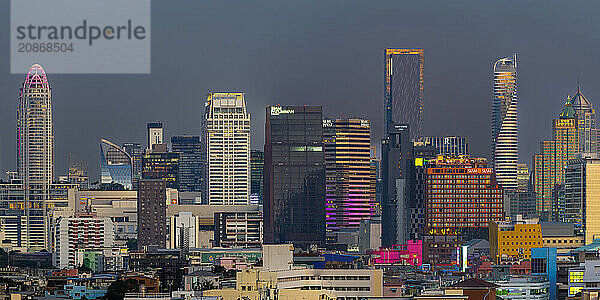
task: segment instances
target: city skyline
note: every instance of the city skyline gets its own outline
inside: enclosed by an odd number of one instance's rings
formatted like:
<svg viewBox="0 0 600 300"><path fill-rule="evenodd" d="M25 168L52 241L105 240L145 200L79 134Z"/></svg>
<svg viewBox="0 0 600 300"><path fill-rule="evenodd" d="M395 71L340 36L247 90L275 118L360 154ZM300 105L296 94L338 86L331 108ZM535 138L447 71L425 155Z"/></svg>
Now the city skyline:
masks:
<svg viewBox="0 0 600 300"><path fill-rule="evenodd" d="M377 12L389 17L393 14L374 7L367 8L368 16L360 16L358 6L351 2L343 15L357 19L371 31L383 26L382 32L371 36L347 36L348 29L340 30L340 21L333 20L329 28L337 37L322 46L346 45L359 37L362 43L331 60L330 48L302 52L294 46L303 41L321 42L331 35L326 32L313 35L314 27L303 29L304 20L322 22L325 15L309 15L308 5L296 4L298 17L292 18L284 28L270 31L275 37L290 36L279 41L259 33L267 25L279 21L279 17L270 17L248 28L249 37L239 41L233 40L213 49L202 47L200 56L181 50L176 60L168 64L160 62L169 56L163 46L156 44L153 53L154 62L151 75L53 75L51 70L45 70L51 74L59 110L55 110L56 160L56 175L66 174L68 151L91 163L89 173L93 177L100 173L97 158L97 140L106 138L120 145L125 142L145 143L145 123L158 120L168 124L165 135L199 135L203 98L206 93L224 90L238 90L246 92L252 118L252 144L254 149L262 149L264 117L262 111L268 104L323 104L326 116L362 117L372 121L373 145L378 145L383 133L383 65L380 53L387 47L416 47L425 49L425 95L423 136L465 135L471 142L471 152L478 156L487 156L490 148L489 134L490 64L512 52L520 54L520 96L520 161L531 164L530 154L537 150L539 141L551 137L548 128L556 111L560 111L563 97L573 92L578 76L586 96L593 103L600 93L594 84L599 78L595 71L600 63L593 55L599 43L594 39L583 39L586 35L595 36L594 21L586 17L591 9L583 12L578 7L558 4L538 13L533 20L517 13L508 12L515 21L508 30L515 30L513 37L504 36L489 38L493 31L488 24L496 18L491 12L497 6L479 4L474 8L439 4L449 12L441 15L435 24L448 26L427 27L416 22L417 16L406 16L404 21L385 19L381 21L368 17ZM15 89L23 77L18 75L1 75L0 92L4 100L0 106L0 116L7 122L0 131L0 168L2 172L15 169L14 131ZM152 19L157 25L153 41L165 40L179 43L183 41L179 35L169 36L174 29L164 17L158 15ZM224 61L221 57L251 38L259 40L247 48L246 54ZM534 46L529 41L532 32L545 26L549 28ZM182 8L156 3L157 10L186 13ZM546 65L549 57L572 56L568 62L561 60ZM553 23L558 15L573 21L559 26ZM469 24L457 23L453 12L470 19ZM276 4L273 9L281 11L284 17L292 13L285 7ZM534 5L518 5L525 12L536 11ZM203 32L205 39L219 39L217 33ZM303 75L313 66L320 69L309 78ZM481 17L471 16L472 11L486 7ZM231 25L219 32L231 34L237 26ZM333 7L323 3L323 14L333 12ZM465 66L467 61L469 66L458 76L449 76ZM237 74L226 74L232 65L237 65ZM465 110L478 117L465 121ZM295 56L295 60L284 59L279 52ZM114 115L113 123L105 124L106 115ZM208 72L192 72L199 65ZM459 32L471 32L458 41ZM559 43L571 45L568 49L556 47ZM250 9L249 17L260 13L255 9ZM121 106L117 111L109 108L117 103ZM360 71L357 76L337 76L337 74L355 74ZM251 54L256 60L243 62ZM401 29L408 23L415 29ZM307 79L302 85L296 83L301 78ZM197 88L190 88L192 82L200 84ZM139 114L130 115L131 110L139 110ZM0 12L1 17L7 17L9 12ZM6 62L0 62L0 67L6 68ZM425 16L432 16L433 12L424 12ZM339 105L350 102L353 107ZM268 49L265 54L256 54L262 50ZM234 24L247 20L245 16ZM453 59L445 59L451 52ZM404 34L393 34L398 29ZM492 18L484 22L483 17Z"/></svg>

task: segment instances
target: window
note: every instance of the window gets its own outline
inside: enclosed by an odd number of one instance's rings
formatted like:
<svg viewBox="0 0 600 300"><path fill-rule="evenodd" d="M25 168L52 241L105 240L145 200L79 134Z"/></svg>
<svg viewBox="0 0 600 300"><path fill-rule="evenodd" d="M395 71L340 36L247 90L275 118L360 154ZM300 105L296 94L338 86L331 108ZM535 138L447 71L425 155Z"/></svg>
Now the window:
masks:
<svg viewBox="0 0 600 300"><path fill-rule="evenodd" d="M545 258L532 258L531 261L531 273L543 273L541 274L547 273L547 263Z"/></svg>

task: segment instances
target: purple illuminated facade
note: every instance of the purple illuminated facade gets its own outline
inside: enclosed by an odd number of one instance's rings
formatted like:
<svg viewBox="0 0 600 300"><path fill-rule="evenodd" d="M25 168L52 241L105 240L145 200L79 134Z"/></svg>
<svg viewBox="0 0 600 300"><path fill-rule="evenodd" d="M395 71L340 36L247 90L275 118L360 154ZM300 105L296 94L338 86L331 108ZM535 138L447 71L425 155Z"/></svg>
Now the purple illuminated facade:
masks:
<svg viewBox="0 0 600 300"><path fill-rule="evenodd" d="M334 236L336 232L358 229L360 222L365 219L369 219L376 213L376 201L375 197L376 181L375 167L371 166L370 147L370 124L368 120L362 119L324 119L323 127L326 173L326 229L329 236Z"/></svg>

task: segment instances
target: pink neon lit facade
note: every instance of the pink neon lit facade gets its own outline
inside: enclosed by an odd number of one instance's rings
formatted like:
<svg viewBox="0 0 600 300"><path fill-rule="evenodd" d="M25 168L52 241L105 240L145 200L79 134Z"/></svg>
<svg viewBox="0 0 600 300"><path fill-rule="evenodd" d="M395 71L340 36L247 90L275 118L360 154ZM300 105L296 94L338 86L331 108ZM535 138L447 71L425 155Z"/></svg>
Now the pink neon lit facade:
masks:
<svg viewBox="0 0 600 300"><path fill-rule="evenodd" d="M397 245L393 245L392 248L382 248L378 250L372 250L368 252L371 256L371 264L395 264L419 266L422 266L422 247L423 245L421 240L408 240L407 244Z"/></svg>
<svg viewBox="0 0 600 300"><path fill-rule="evenodd" d="M368 120L360 119L324 119L323 124L324 147L326 171L326 230L330 233L346 229L357 229L362 220L371 218L376 212L375 189L376 180L375 175L375 168L371 166L370 147L370 124Z"/></svg>

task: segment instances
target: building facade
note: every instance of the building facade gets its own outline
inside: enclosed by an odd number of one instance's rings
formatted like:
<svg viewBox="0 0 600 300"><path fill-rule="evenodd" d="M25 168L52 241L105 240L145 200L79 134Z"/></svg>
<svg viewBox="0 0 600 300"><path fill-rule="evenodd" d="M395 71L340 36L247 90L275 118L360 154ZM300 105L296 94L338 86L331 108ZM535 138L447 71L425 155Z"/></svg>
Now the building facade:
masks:
<svg viewBox="0 0 600 300"><path fill-rule="evenodd" d="M264 243L276 243L289 242L299 244L319 244L324 241L325 231L325 166L323 148L323 131L322 106L267 106L266 113L264 158Z"/></svg>
<svg viewBox="0 0 600 300"><path fill-rule="evenodd" d="M579 149L581 153L589 155L590 154L598 154L599 149L598 146L598 130L596 127L596 117L594 108L587 98L582 93L580 85L578 83L576 92L570 99L571 104L577 116L577 122L579 145Z"/></svg>
<svg viewBox="0 0 600 300"><path fill-rule="evenodd" d="M146 246L158 246L160 249L166 247L167 235L166 202L166 181L157 179L143 179L139 182L138 191L138 202L137 206L138 216L138 250L142 249Z"/></svg>
<svg viewBox="0 0 600 300"><path fill-rule="evenodd" d="M164 143L163 138L164 133L163 129L163 125L162 122L151 122L147 124L147 149L153 149L155 144L162 144Z"/></svg>
<svg viewBox="0 0 600 300"><path fill-rule="evenodd" d="M424 53L423 49L399 49L388 48L384 50L385 61L384 104L385 134L396 124L402 123L407 124L411 127L411 140L421 136L422 132L424 97Z"/></svg>
<svg viewBox="0 0 600 300"><path fill-rule="evenodd" d="M233 248L259 248L262 246L263 226L263 216L261 212L216 212L214 215L214 247Z"/></svg>
<svg viewBox="0 0 600 300"><path fill-rule="evenodd" d="M436 235L441 234L453 234L466 235L468 231L480 231L480 229L487 229L489 222L503 220L503 189L499 186L492 169L487 167L485 158L472 158L465 156L456 158L439 156L436 161L429 164L427 168L427 174L426 193L427 197L426 208L426 225L428 234Z"/></svg>
<svg viewBox="0 0 600 300"><path fill-rule="evenodd" d="M235 205L248 204L250 195L250 115L246 109L246 102L243 93L210 93L207 98L203 123L203 136L202 140L206 163L205 173L204 177L206 181L206 198L209 204L222 205L222 204Z"/></svg>
<svg viewBox="0 0 600 300"><path fill-rule="evenodd" d="M191 248L199 248L201 245L200 240L200 218L192 214L192 212L179 212L169 217L169 244L168 248L175 249L184 249L188 251Z"/></svg>
<svg viewBox="0 0 600 300"><path fill-rule="evenodd" d="M251 177L250 204L258 204L262 205L263 201L263 179L264 157L264 152L260 150L251 150Z"/></svg>
<svg viewBox="0 0 600 300"><path fill-rule="evenodd" d="M49 190L54 178L54 134L52 104L52 91L45 72L40 65L35 64L29 70L20 88L19 101L17 112L17 166L18 178L20 178L24 195L21 202L16 203L17 206L9 207L15 213L20 216L23 225L21 229L18 245L29 250L39 250L47 248L46 216L45 203L49 198Z"/></svg>
<svg viewBox="0 0 600 300"><path fill-rule="evenodd" d="M202 173L203 169L202 154L202 148L199 136L173 136L171 138L172 152L179 155L178 171L179 191L182 192L201 192L203 183L202 182Z"/></svg>
<svg viewBox="0 0 600 300"><path fill-rule="evenodd" d="M590 243L596 238L600 238L600 219L596 213L600 211L600 159L594 158L582 158L571 160L566 164L565 178L565 222L574 224L576 231L585 237L584 241L586 245Z"/></svg>
<svg viewBox="0 0 600 300"><path fill-rule="evenodd" d="M88 173L88 164L81 160L71 153L69 153L69 159L68 157L69 162L68 179L69 183L75 184L82 190L86 190L90 188L90 185Z"/></svg>
<svg viewBox="0 0 600 300"><path fill-rule="evenodd" d="M429 145L434 146L437 150L438 155L452 156L469 155L469 144L467 138L458 136L448 136L446 137L422 137L417 140L417 143L421 143L424 145Z"/></svg>
<svg viewBox="0 0 600 300"><path fill-rule="evenodd" d="M124 189L132 190L133 174L133 162L132 158L125 150L113 143L105 139L101 139L100 148L100 161L101 183L105 184L116 183L123 185Z"/></svg>
<svg viewBox="0 0 600 300"><path fill-rule="evenodd" d="M375 190L376 186L375 169L371 167L370 146L370 121L363 119L327 119L323 119L324 152L326 175L326 229L329 234L346 229L357 229L362 220L369 219L376 213Z"/></svg>
<svg viewBox="0 0 600 300"><path fill-rule="evenodd" d="M552 132L552 140L548 141L542 141L540 145L540 153L534 155L533 159L534 173L534 189L537 199L537 210L542 220L553 220L557 218L558 206L558 202L554 197L557 193L557 188L564 183L565 166L568 160L575 159L579 156L579 145L577 127L577 119L576 114L568 100L563 110L559 117L553 121Z"/></svg>
<svg viewBox="0 0 600 300"><path fill-rule="evenodd" d="M512 59L508 57L500 59L494 63L493 70L493 85L492 114L492 156L493 168L498 179L498 183L506 190L517 189L517 183L518 140L518 104L517 81L517 57L516 53Z"/></svg>
<svg viewBox="0 0 600 300"><path fill-rule="evenodd" d="M159 179L165 181L167 188L178 189L179 187L179 153L167 152L165 144L155 144L153 150L146 150L142 159L142 179Z"/></svg>
<svg viewBox="0 0 600 300"><path fill-rule="evenodd" d="M490 250L490 254L495 263L499 263L505 261L518 261L531 258L531 248L543 248L542 229L537 219L525 219L517 218L514 222L506 221L490 222L489 234Z"/></svg>
<svg viewBox="0 0 600 300"><path fill-rule="evenodd" d="M77 267L77 252L83 250L95 250L112 247L115 236L115 227L111 220L107 218L60 218L55 225L54 233L55 237L54 265L60 269Z"/></svg>
<svg viewBox="0 0 600 300"><path fill-rule="evenodd" d="M382 245L385 247L390 247L394 244L401 244L406 243L408 232L407 230L409 222L409 205L411 196L410 179L410 169L412 149L412 143L410 139L410 130L408 124L394 124L390 130L386 138L382 139L382 168L383 186L381 207L382 219Z"/></svg>
<svg viewBox="0 0 600 300"><path fill-rule="evenodd" d="M132 185L134 190L138 189L137 188L137 184L141 178L142 164L143 149L139 143L125 143L122 145L122 149L129 154L132 159Z"/></svg>

